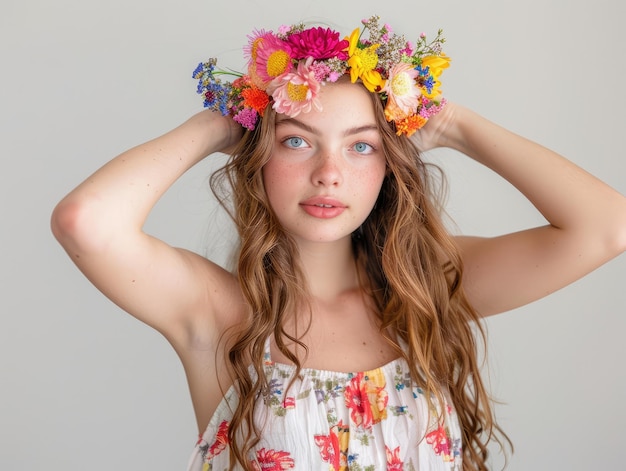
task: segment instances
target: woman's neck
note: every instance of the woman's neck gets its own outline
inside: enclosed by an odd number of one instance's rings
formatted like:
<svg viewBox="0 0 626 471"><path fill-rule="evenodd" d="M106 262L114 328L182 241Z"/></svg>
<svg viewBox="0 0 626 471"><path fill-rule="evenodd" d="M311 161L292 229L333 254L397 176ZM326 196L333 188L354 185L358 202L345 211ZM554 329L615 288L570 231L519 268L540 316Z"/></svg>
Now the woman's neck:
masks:
<svg viewBox="0 0 626 471"><path fill-rule="evenodd" d="M304 274L308 283L308 291L314 299L329 301L349 291L359 289L359 282L352 244L350 237L331 243L311 243L299 244L300 257Z"/></svg>

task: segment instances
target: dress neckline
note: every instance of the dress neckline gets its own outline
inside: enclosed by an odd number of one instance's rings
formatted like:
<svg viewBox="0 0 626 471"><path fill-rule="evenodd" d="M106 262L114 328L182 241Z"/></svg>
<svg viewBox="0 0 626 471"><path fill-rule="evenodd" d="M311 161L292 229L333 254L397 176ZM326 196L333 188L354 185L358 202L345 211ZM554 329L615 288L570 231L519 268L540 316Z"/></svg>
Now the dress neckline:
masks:
<svg viewBox="0 0 626 471"><path fill-rule="evenodd" d="M394 368L398 365L405 366L406 362L402 357L398 357L378 366L370 369L358 371L342 371L307 367L303 367L299 370L301 374L309 375L313 373L316 374L342 376L351 376L366 375L367 373ZM274 367L293 373L296 369L295 365L278 362L272 360L270 347L271 335L265 340L264 355L264 365Z"/></svg>

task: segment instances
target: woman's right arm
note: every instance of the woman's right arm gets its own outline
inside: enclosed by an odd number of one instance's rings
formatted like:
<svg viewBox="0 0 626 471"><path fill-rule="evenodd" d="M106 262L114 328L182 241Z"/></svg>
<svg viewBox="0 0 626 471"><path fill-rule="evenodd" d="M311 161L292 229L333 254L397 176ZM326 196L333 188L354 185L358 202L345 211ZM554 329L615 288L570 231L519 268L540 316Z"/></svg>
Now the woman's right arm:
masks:
<svg viewBox="0 0 626 471"><path fill-rule="evenodd" d="M228 118L210 111L203 111L164 135L127 151L109 162L84 181L57 205L52 216L52 231L73 261L92 283L115 303L135 317L158 330L174 343L191 338L191 333L199 324L213 332L220 310L239 299L237 284L233 276L215 264L198 255L182 249L176 249L143 232L142 227L150 211L161 196L183 173L209 154L220 151L228 151L241 137L241 127Z"/></svg>

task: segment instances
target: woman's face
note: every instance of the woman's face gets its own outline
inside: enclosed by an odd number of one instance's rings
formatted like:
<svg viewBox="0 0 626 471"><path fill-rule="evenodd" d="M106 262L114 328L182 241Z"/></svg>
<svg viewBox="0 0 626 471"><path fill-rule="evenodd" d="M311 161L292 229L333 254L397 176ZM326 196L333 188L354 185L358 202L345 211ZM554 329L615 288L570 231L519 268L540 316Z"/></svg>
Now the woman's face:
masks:
<svg viewBox="0 0 626 471"><path fill-rule="evenodd" d="M331 242L347 238L360 226L370 213L375 203L385 176L386 166L381 137L376 124L373 105L368 91L360 85L342 82L322 86L320 95L323 111L302 113L293 119L281 114L276 116L275 141L272 156L263 169L263 179L269 202L284 229L299 242Z"/></svg>

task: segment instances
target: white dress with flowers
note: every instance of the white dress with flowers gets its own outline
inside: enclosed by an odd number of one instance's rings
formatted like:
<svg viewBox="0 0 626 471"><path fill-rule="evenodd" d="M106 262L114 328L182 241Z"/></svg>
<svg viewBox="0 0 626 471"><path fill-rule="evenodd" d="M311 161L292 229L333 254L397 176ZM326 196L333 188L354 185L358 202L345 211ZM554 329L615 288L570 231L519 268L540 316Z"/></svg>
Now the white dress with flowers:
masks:
<svg viewBox="0 0 626 471"><path fill-rule="evenodd" d="M349 470L368 471L381 470L460 471L462 467L461 434L457 416L451 405L447 403L442 415L430 408L421 389L411 384L408 366L404 360L397 359L377 369L356 373L345 373L304 368L299 377L287 391L286 389L295 371L294 367L272 362L266 347L265 370L270 388L267 395L259 400L256 412L257 423L262 427L261 440L250 453L249 457L254 469L275 471L290 470L311 470L330 471ZM235 390L231 386L215 412L206 430L199 438L189 464L188 471L223 471L229 469L228 426L238 399Z"/></svg>

